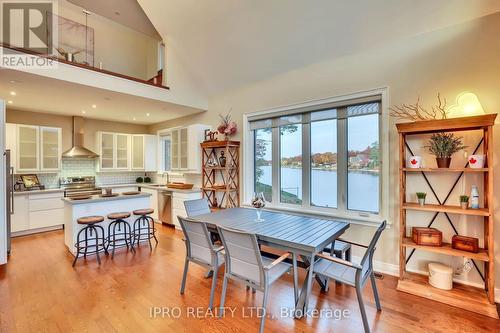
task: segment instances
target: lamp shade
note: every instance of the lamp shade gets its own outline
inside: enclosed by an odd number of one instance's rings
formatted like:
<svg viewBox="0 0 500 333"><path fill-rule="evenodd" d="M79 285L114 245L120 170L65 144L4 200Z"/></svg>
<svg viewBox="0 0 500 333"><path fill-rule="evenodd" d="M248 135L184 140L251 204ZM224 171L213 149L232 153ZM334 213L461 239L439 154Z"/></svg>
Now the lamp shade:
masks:
<svg viewBox="0 0 500 333"><path fill-rule="evenodd" d="M484 115L485 113L480 102L478 98L474 93L468 92L462 92L457 96L456 100L456 104L452 105L448 110L448 118L454 118L467 116L471 116Z"/></svg>

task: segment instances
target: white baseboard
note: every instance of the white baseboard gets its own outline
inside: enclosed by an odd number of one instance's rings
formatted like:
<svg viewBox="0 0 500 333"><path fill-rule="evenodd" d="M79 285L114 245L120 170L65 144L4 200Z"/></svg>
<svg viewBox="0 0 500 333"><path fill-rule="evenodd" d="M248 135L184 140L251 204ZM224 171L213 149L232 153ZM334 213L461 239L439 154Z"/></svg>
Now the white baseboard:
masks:
<svg viewBox="0 0 500 333"><path fill-rule="evenodd" d="M12 232L11 237L17 237L29 235L39 233L63 229L63 225L58 225L54 226L48 227L33 229L20 231L16 232Z"/></svg>
<svg viewBox="0 0 500 333"><path fill-rule="evenodd" d="M374 260L373 262L374 270L381 273L397 277L399 276L399 265L387 263L380 261ZM454 278L453 281L458 283L475 287L480 288L485 287L481 284L465 280L458 278ZM495 288L495 302L500 304L500 288ZM407 270L410 272L422 274L427 276L428 273L424 271L414 270ZM361 257L353 256L353 261L360 262L362 258Z"/></svg>

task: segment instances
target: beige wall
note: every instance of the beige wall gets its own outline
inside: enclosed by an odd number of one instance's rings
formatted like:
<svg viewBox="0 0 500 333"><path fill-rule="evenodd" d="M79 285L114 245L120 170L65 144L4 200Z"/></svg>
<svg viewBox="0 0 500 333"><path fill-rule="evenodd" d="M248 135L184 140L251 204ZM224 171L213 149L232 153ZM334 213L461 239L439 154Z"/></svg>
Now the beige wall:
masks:
<svg viewBox="0 0 500 333"><path fill-rule="evenodd" d="M219 113L226 113L231 107L233 118L239 124L240 132L236 138L241 140L242 114L286 105L384 87L389 87L389 104L414 103L419 95L425 105L434 105L438 91L451 102L459 92L468 90L477 94L486 112L493 113L500 110L500 13L444 29L419 35L409 39L392 43L369 51L315 64L274 77L213 99L209 103L209 112L150 126L149 130L153 133L158 129L191 123L201 123L216 126ZM397 132L391 119L390 186L390 203L392 227L384 233L376 255L376 260L383 262L386 270L396 269L398 261L398 157L396 153ZM348 233L348 237L362 241L367 241L374 229L370 227L352 226ZM500 228L496 227L497 285L500 287ZM500 190L496 179L494 190L496 194L494 201L497 226L499 222ZM417 254L413 269L425 269L424 265L430 257ZM435 181L441 194L445 195L450 185L447 178ZM468 233L480 236L480 222L469 221ZM444 219L437 222L436 226L444 231L446 236L450 236L450 228ZM423 225L432 218L428 214L415 217ZM499 157L497 153L494 163L496 174L500 177ZM500 147L500 130L496 128L494 144ZM465 279L478 282L478 275L472 271ZM463 230L464 222L455 216L454 221ZM451 262L449 257L431 257L444 262ZM474 136L466 138L472 146ZM465 190L469 191L470 183L466 183ZM454 265L458 265L460 260L455 258Z"/></svg>
<svg viewBox="0 0 500 333"><path fill-rule="evenodd" d="M62 128L63 152L72 147L72 117L68 116L62 116L50 114L24 111L8 108L6 114L6 122L10 123L25 124L43 126L58 127ZM95 142L96 131L105 131L122 133L141 134L149 133L146 125L139 125L127 123L123 123L90 119L85 119L83 129L85 134L84 137L85 147L96 152L98 151Z"/></svg>

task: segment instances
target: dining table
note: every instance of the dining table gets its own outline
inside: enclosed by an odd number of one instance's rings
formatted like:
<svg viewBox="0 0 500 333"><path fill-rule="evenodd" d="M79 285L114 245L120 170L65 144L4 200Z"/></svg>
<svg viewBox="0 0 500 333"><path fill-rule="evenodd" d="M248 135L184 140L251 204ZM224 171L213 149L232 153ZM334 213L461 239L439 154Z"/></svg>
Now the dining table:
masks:
<svg viewBox="0 0 500 333"><path fill-rule="evenodd" d="M206 223L209 230L217 233L217 226L224 227L255 234L260 245L290 252L295 256L300 256L307 269L307 273L299 293L296 297L296 302L294 311L296 319L302 317L308 313L308 304L313 282L313 268L315 261L315 256L329 246L333 249L335 240L349 228L350 223L333 219L266 210L261 212L261 220L257 219L256 209L239 207L235 207L192 217L195 220ZM323 290L327 289L328 280L317 275L315 278Z"/></svg>

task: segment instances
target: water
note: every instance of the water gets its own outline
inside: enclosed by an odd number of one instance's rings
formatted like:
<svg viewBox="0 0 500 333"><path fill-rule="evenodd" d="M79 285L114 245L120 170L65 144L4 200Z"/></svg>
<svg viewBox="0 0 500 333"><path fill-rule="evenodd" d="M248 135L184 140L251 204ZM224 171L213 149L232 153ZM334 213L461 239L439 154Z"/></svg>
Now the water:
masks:
<svg viewBox="0 0 500 333"><path fill-rule="evenodd" d="M378 212L379 208L379 175L367 173L358 172L348 173L348 209L357 210L372 212ZM337 171L321 170L313 169L311 172L311 204L316 206L337 208ZM281 181L283 190L299 197L302 198L302 169L282 168L282 174ZM262 166L263 174L260 181L265 184L271 185L272 181L271 166Z"/></svg>

